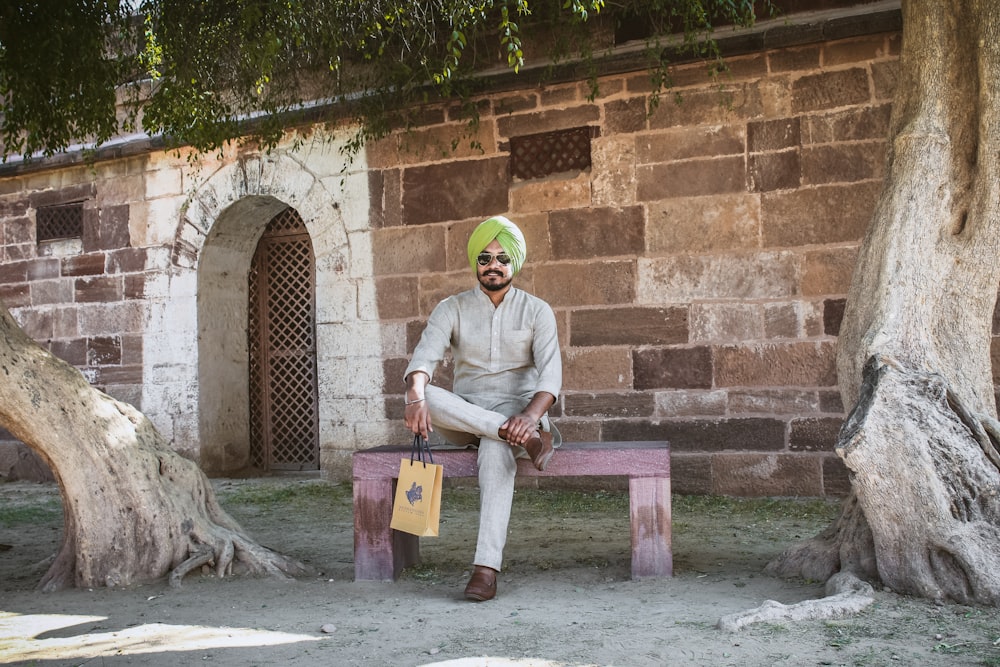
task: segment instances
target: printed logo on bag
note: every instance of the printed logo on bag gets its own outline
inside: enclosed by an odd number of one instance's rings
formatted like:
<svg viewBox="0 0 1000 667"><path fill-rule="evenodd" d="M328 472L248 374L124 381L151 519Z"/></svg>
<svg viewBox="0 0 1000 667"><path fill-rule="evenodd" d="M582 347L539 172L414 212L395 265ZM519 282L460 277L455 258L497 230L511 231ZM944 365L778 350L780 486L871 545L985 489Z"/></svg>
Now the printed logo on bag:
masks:
<svg viewBox="0 0 1000 667"><path fill-rule="evenodd" d="M405 495L411 506L417 502L422 500L422 486L418 486L416 482L413 482L411 488L405 491Z"/></svg>

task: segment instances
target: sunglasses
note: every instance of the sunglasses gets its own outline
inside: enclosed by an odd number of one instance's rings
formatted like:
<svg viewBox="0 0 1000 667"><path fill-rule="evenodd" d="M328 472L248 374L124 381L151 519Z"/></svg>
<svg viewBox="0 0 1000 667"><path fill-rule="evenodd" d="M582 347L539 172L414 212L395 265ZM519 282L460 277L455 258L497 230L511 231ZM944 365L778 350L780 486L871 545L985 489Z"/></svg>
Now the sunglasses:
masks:
<svg viewBox="0 0 1000 667"><path fill-rule="evenodd" d="M502 265L505 266L509 265L512 261L510 256L505 253L500 253L495 255L487 252L483 252L478 255L477 260L478 264L484 267L489 265L494 258Z"/></svg>

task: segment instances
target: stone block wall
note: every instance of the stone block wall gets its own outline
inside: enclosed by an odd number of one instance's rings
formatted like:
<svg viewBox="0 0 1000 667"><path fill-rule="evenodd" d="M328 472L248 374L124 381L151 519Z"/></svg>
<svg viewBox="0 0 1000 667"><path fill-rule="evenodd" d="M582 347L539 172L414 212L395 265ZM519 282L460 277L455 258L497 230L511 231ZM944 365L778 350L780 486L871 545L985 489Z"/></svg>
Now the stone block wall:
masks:
<svg viewBox="0 0 1000 667"><path fill-rule="evenodd" d="M515 284L549 301L558 316L564 362L564 390L552 412L569 440L667 439L672 443L675 491L745 495L841 495L849 488L845 470L831 449L844 416L835 369L836 338L858 246L868 224L884 175L888 123L897 62L898 32L752 54L730 61L731 72L710 82L699 64L676 69L674 91L650 107L645 73L600 79L601 96L590 102L584 83L515 91L484 102L473 136L483 149L443 158L430 148L450 117L370 146L375 252L380 318L405 327L411 351L431 309L443 296L475 285L465 257L465 243L473 226L488 215L505 213L523 227L528 243L528 261ZM591 168L526 180L510 177L511 138L579 127L592 127ZM399 416L405 356L386 359L387 414Z"/></svg>

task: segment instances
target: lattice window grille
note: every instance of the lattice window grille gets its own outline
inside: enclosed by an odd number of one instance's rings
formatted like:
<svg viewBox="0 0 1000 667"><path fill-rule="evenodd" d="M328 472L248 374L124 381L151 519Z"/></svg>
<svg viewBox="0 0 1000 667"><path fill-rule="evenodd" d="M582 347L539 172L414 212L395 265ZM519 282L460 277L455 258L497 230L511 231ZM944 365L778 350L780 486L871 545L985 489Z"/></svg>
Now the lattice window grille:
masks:
<svg viewBox="0 0 1000 667"><path fill-rule="evenodd" d="M41 242L55 240L81 238L83 227L83 202L74 202L58 205L39 207L36 212L36 241Z"/></svg>
<svg viewBox="0 0 1000 667"><path fill-rule="evenodd" d="M295 210L290 208L278 214L269 224L258 246L249 276L250 320L248 330L250 365L250 459L253 466L263 469L318 469L318 402L315 333L314 279L314 259L311 242L301 219Z"/></svg>
<svg viewBox="0 0 1000 667"><path fill-rule="evenodd" d="M591 167L591 147L592 129L588 127L579 127L566 130L512 137L510 141L511 158L510 163L511 172L514 177L524 179L539 178L553 174L572 171L581 171Z"/></svg>

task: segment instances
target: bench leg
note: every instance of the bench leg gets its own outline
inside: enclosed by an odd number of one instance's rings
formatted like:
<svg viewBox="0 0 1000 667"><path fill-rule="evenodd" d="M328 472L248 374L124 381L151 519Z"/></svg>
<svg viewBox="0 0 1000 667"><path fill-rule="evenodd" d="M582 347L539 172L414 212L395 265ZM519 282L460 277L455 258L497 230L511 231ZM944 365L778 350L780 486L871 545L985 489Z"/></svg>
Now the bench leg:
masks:
<svg viewBox="0 0 1000 667"><path fill-rule="evenodd" d="M365 480L354 479L353 483L354 541L355 580L394 580L403 569L419 561L419 537L390 529L394 491L393 479Z"/></svg>
<svg viewBox="0 0 1000 667"><path fill-rule="evenodd" d="M634 579L646 577L672 576L671 511L670 478L646 477L638 477L629 479L630 517L632 554L631 559L631 572Z"/></svg>

